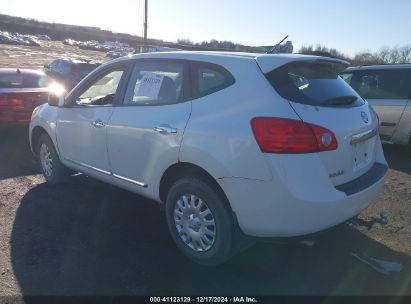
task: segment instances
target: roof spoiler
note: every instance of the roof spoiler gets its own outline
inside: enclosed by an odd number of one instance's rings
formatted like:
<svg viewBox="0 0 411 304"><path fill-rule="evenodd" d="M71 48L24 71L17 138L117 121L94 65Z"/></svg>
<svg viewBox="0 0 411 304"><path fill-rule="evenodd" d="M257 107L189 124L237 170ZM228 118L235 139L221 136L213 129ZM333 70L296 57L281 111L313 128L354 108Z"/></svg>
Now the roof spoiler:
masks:
<svg viewBox="0 0 411 304"><path fill-rule="evenodd" d="M277 68L289 63L294 62L307 62L330 63L342 66L339 69L342 71L346 69L350 64L350 63L344 60L335 58L323 57L308 55L298 55L294 54L284 55L272 55L264 54L266 55L257 56L255 59L261 70L265 74Z"/></svg>

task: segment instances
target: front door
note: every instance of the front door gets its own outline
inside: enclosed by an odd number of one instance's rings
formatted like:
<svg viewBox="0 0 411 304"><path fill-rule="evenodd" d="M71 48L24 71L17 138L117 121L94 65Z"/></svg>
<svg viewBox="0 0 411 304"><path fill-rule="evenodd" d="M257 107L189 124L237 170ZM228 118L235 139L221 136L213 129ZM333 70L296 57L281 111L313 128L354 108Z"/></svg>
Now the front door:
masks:
<svg viewBox="0 0 411 304"><path fill-rule="evenodd" d="M91 79L89 83L87 84L77 92L72 93L67 100L68 104L60 109L58 116L56 129L60 154L64 163L92 176L110 176L111 172L107 153L106 126L113 112L113 104L119 91L119 84L124 73L125 66L119 66L103 71Z"/></svg>

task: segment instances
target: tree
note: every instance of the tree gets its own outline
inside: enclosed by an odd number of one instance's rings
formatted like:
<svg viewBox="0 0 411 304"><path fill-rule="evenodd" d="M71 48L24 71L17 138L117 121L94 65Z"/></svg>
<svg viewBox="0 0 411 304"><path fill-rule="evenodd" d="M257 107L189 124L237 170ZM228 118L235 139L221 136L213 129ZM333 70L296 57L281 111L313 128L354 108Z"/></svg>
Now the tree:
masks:
<svg viewBox="0 0 411 304"><path fill-rule="evenodd" d="M389 59L389 63L394 64L400 63L400 52L398 47L395 47L390 50Z"/></svg>
<svg viewBox="0 0 411 304"><path fill-rule="evenodd" d="M333 48L329 48L325 46L319 44L315 46L317 47L313 47L313 45L306 46L302 46L299 51L299 53L303 54L320 55L326 56L343 59L345 60L349 60L349 57Z"/></svg>
<svg viewBox="0 0 411 304"><path fill-rule="evenodd" d="M355 55L351 60L351 64L356 66L359 65L372 65L379 64L381 63L378 56L376 54L366 51L365 52L361 52Z"/></svg>
<svg viewBox="0 0 411 304"><path fill-rule="evenodd" d="M183 45L194 45L194 44L190 39L186 38L179 38L178 40L177 38L177 43Z"/></svg>
<svg viewBox="0 0 411 304"><path fill-rule="evenodd" d="M411 61L411 45L406 45L399 49L400 57L400 62L403 63L410 63Z"/></svg>
<svg viewBox="0 0 411 304"><path fill-rule="evenodd" d="M390 49L387 47L383 47L378 53L376 56L377 56L379 61L382 63L389 63L390 61Z"/></svg>

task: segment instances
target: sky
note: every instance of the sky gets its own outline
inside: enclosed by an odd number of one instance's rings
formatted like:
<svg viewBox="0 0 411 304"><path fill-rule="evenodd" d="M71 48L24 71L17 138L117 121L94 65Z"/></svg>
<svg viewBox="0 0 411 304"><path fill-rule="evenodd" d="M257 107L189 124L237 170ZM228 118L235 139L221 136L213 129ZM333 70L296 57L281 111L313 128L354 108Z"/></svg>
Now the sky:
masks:
<svg viewBox="0 0 411 304"><path fill-rule="evenodd" d="M148 37L172 41L183 37L194 42L207 41L211 39L226 40L251 46L271 45L277 43L287 34L297 49L303 45L314 45L321 44L338 50L351 56L360 51L377 51L384 46L390 47L411 44L411 24L409 16L411 15L411 0L346 0L342 1L324 0L201 0L148 0ZM110 1L80 0L0 0L0 13L37 19L42 21L92 26L119 32L143 35L144 0L114 0Z"/></svg>

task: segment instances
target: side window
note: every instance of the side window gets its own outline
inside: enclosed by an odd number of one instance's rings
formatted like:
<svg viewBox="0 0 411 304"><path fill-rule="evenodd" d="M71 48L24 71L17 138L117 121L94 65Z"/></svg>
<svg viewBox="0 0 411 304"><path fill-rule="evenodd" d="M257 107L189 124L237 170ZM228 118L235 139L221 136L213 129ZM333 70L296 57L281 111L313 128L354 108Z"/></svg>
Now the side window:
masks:
<svg viewBox="0 0 411 304"><path fill-rule="evenodd" d="M63 75L68 75L70 73L71 67L71 63L67 61L60 61L59 70L59 72Z"/></svg>
<svg viewBox="0 0 411 304"><path fill-rule="evenodd" d="M117 88L119 84L124 71L123 67L115 70L112 70L101 76L85 89L81 94L75 101L76 105L87 106L104 105L108 105L113 104L114 99Z"/></svg>
<svg viewBox="0 0 411 304"><path fill-rule="evenodd" d="M349 84L351 84L352 76L353 78L353 73L351 72L349 73L344 73L340 74L340 76L343 80Z"/></svg>
<svg viewBox="0 0 411 304"><path fill-rule="evenodd" d="M356 85L356 88L359 94L366 99L406 99L410 98L410 72L404 69L393 69L391 70L385 69L383 70L369 70L359 73Z"/></svg>
<svg viewBox="0 0 411 304"><path fill-rule="evenodd" d="M196 78L197 87L196 88L196 97L200 97L208 95L223 89L233 84L234 82L234 78L227 70L220 66L212 64L205 64L196 63L194 66L194 74Z"/></svg>
<svg viewBox="0 0 411 304"><path fill-rule="evenodd" d="M184 63L180 62L154 61L137 61L133 71L128 85L123 104L126 105L163 105L176 103L182 100L183 96Z"/></svg>

